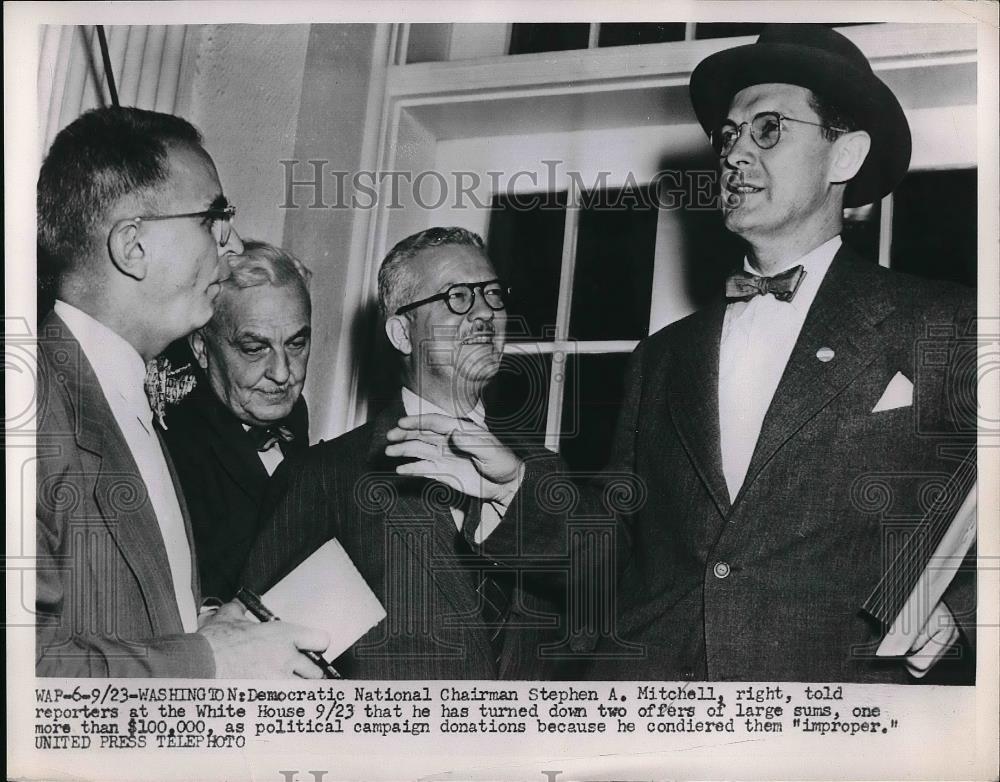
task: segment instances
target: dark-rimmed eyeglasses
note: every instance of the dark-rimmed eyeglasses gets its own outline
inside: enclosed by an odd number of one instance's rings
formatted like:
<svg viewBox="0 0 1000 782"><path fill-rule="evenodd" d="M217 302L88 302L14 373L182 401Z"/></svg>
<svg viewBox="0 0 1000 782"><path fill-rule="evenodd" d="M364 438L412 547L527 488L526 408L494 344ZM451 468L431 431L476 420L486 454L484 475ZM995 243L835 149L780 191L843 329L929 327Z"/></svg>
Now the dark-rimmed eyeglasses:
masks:
<svg viewBox="0 0 1000 782"><path fill-rule="evenodd" d="M236 206L228 205L224 207L212 208L198 212L163 215L149 215L130 218L133 220L150 222L186 218L199 218L211 223L211 229L219 245L224 246L228 243L232 230L232 222L236 213Z"/></svg>
<svg viewBox="0 0 1000 782"><path fill-rule="evenodd" d="M454 314L459 315L467 314L474 306L477 289L481 291L484 301L491 310L496 311L505 309L506 299L510 292L510 287L503 285L498 279L481 282L469 283L456 283L443 292L400 307L396 310L395 315L401 315L421 306L438 301L444 301L449 310Z"/></svg>
<svg viewBox="0 0 1000 782"><path fill-rule="evenodd" d="M849 132L847 129L789 117L776 112L769 111L756 114L750 121L737 124L730 121L725 122L710 134L711 143L719 157L727 157L732 151L741 136L745 126L749 126L751 138L760 149L770 149L780 142L782 122L787 121L810 125L841 133Z"/></svg>

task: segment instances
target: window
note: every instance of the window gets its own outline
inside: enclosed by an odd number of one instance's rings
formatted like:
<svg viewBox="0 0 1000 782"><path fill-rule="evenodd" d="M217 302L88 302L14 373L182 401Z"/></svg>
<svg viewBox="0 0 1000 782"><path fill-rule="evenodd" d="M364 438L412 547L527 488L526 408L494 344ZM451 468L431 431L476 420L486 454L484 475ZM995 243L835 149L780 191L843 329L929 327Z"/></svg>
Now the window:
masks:
<svg viewBox="0 0 1000 782"><path fill-rule="evenodd" d="M489 226L488 249L500 275L512 285L507 356L488 402L499 409L505 426L520 425L519 434L530 434L553 449L561 448L574 468L596 469L603 465L620 405L627 356L649 329L658 210L655 195L649 186L606 189L494 197Z"/></svg>
<svg viewBox="0 0 1000 782"><path fill-rule="evenodd" d="M509 51L511 55L587 48L590 34L590 25L585 23L513 23L511 27L511 39Z"/></svg>

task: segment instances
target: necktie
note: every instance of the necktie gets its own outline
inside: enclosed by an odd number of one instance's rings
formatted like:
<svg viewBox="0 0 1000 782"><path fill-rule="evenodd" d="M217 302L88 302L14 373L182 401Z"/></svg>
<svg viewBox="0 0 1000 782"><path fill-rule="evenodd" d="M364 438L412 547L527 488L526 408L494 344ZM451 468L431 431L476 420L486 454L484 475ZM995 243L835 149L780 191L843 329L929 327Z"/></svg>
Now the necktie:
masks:
<svg viewBox="0 0 1000 782"><path fill-rule="evenodd" d="M759 276L743 272L736 272L726 280L726 298L733 300L748 300L758 295L772 294L775 298L781 301L791 301L806 273L803 267L800 265L772 277Z"/></svg>
<svg viewBox="0 0 1000 782"><path fill-rule="evenodd" d="M169 360L162 356L147 362L144 383L144 389L151 409L160 427L166 431L165 413L167 405L179 403L196 386L196 378L190 371L190 363L178 369L173 369Z"/></svg>
<svg viewBox="0 0 1000 782"><path fill-rule="evenodd" d="M493 653L495 663L499 664L503 648L503 631L510 612L513 583L513 574L499 569L490 561L483 557L479 557L481 568L474 571L475 592L480 596L480 611ZM472 539L474 532L472 518L479 519L479 514L474 512L473 500L466 495L459 494L456 505L464 511L463 527L460 537L467 547L474 552L467 541Z"/></svg>
<svg viewBox="0 0 1000 782"><path fill-rule="evenodd" d="M266 451L273 447L276 443L287 443L295 440L295 435L289 427L279 423L265 426L251 426L248 432L252 439L258 452Z"/></svg>

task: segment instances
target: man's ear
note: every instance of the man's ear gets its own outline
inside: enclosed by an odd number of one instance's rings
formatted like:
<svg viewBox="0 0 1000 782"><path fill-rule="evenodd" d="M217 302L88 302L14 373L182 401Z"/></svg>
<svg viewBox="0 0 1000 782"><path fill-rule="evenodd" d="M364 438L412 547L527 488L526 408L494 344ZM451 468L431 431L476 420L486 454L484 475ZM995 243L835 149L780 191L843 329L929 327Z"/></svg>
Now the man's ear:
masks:
<svg viewBox="0 0 1000 782"><path fill-rule="evenodd" d="M871 136L865 131L861 130L843 134L834 142L829 176L831 183L845 183L854 177L865 162L871 146Z"/></svg>
<svg viewBox="0 0 1000 782"><path fill-rule="evenodd" d="M397 351L404 355L409 356L412 352L412 346L409 333L409 321L405 318L401 316L390 316L385 323L385 331L390 342Z"/></svg>
<svg viewBox="0 0 1000 782"><path fill-rule="evenodd" d="M203 370L207 370L208 361L207 358L207 353L204 335L202 329L198 329L190 334L187 339L192 353L200 366Z"/></svg>
<svg viewBox="0 0 1000 782"><path fill-rule="evenodd" d="M138 225L134 221L125 219L117 222L112 226L108 240L108 248L110 257L115 267L122 273L136 280L141 280L145 278L148 268L148 259L146 251L139 239Z"/></svg>

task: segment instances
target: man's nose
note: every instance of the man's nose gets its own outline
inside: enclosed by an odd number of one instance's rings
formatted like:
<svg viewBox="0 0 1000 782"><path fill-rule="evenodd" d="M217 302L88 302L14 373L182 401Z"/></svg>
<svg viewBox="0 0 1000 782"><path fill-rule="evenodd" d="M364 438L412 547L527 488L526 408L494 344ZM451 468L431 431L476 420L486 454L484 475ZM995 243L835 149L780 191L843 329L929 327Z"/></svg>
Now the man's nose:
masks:
<svg viewBox="0 0 1000 782"><path fill-rule="evenodd" d="M290 367L287 354L282 347L273 351L267 367L267 375L269 379L278 384L284 384L290 378Z"/></svg>
<svg viewBox="0 0 1000 782"><path fill-rule="evenodd" d="M470 320L480 319L486 321L494 320L495 312L487 303L484 291L478 287L474 289L474 299L472 307L467 315Z"/></svg>
<svg viewBox="0 0 1000 782"><path fill-rule="evenodd" d="M724 159L729 166L734 168L738 168L740 163L745 163L749 162L759 149L756 143L752 138L752 131L749 123L743 123L738 130L738 136L731 149Z"/></svg>
<svg viewBox="0 0 1000 782"><path fill-rule="evenodd" d="M218 249L219 255L223 256L228 254L241 255L245 249L241 238L235 226L231 226L230 234L225 244L219 244Z"/></svg>

